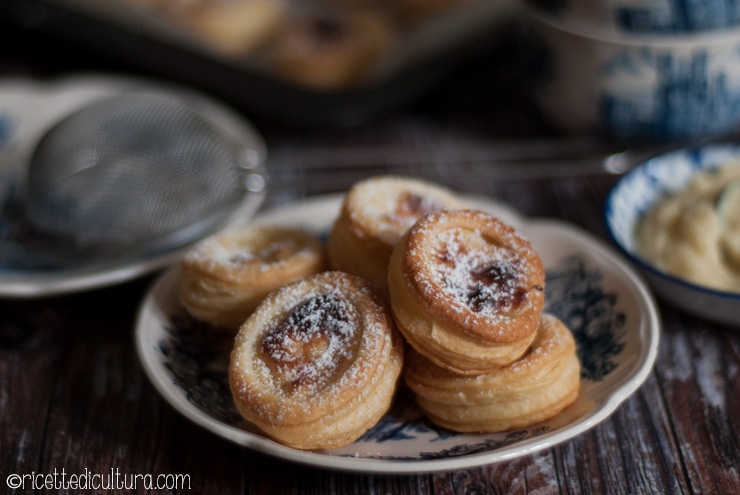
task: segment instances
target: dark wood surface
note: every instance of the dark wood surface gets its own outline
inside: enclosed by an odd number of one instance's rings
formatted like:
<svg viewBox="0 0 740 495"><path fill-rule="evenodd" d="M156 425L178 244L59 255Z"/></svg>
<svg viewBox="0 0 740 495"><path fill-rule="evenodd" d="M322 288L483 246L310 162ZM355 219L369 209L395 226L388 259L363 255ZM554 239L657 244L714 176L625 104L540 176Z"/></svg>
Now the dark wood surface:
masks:
<svg viewBox="0 0 740 495"><path fill-rule="evenodd" d="M29 300L0 300L0 493L13 493L5 483L11 474L100 472L188 474L191 493L216 494L246 493L261 494L547 494L551 493L620 494L738 494L740 485L740 330L707 323L660 303L663 329L656 366L645 383L610 418L570 441L532 455L487 466L434 474L372 475L337 472L290 464L237 446L207 432L180 416L157 393L144 375L135 352L132 333L137 309L154 275L121 285L72 295ZM469 68L413 106L366 124L344 129L294 129L269 121L256 120L268 143L273 180L268 204L277 204L318 193L343 190L356 179L369 174L392 171L422 175L467 192L485 194L508 203L528 216L560 218L606 238L601 212L605 198L618 177L604 174L568 173L552 178L557 169L505 164L494 157L541 150L570 140L554 138L530 108L516 81L499 59L487 59ZM2 34L3 46L13 46L0 55L0 72L10 75L53 76L77 69L136 70L90 53L31 34L5 29Z"/></svg>

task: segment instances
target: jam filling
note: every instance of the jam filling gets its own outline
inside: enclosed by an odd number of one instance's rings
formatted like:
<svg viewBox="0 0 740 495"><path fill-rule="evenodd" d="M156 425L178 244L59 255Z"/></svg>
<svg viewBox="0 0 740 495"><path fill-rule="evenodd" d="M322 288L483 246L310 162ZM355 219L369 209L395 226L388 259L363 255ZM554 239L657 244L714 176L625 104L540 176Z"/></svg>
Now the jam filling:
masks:
<svg viewBox="0 0 740 495"><path fill-rule="evenodd" d="M441 210L443 207L440 203L431 198L407 192L400 199L397 205L396 212L399 216L407 216L419 218L426 214Z"/></svg>
<svg viewBox="0 0 740 495"><path fill-rule="evenodd" d="M440 235L440 245L435 254L437 276L443 288L456 300L478 314L492 317L502 312L510 311L526 304L529 290L524 260L511 250L500 246L494 246L478 232L466 232L461 229L453 229Z"/></svg>
<svg viewBox="0 0 740 495"><path fill-rule="evenodd" d="M527 297L527 290L518 283L519 276L517 264L509 261L500 261L471 271L470 275L473 285L467 293L466 298L467 305L479 313L489 310L497 311L509 309L523 305Z"/></svg>
<svg viewBox="0 0 740 495"><path fill-rule="evenodd" d="M342 23L339 18L326 16L314 19L310 24L310 30L313 35L319 42L326 43L331 43L340 41L347 37L349 33L346 25Z"/></svg>
<svg viewBox="0 0 740 495"><path fill-rule="evenodd" d="M443 205L431 198L413 193L407 192L398 198L395 208L391 214L385 214L383 219L387 222L398 225L405 229L411 227L418 219L427 214L435 212L444 209Z"/></svg>
<svg viewBox="0 0 740 495"><path fill-rule="evenodd" d="M282 323L270 330L262 341L261 352L265 360L280 377L281 386L286 393L293 393L310 386L319 385L322 381L328 383L336 374L346 368L352 357L352 352L350 344L353 326L352 318L347 302L333 294L322 294L308 299L295 308Z"/></svg>

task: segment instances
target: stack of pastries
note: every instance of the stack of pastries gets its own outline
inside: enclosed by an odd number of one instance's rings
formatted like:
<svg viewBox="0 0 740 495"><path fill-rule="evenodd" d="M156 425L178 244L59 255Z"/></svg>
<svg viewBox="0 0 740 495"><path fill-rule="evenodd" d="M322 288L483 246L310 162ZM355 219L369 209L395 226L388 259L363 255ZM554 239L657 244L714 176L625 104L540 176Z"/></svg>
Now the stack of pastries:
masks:
<svg viewBox="0 0 740 495"><path fill-rule="evenodd" d="M546 273L536 250L514 229L489 213L469 208L463 199L441 186L408 177L382 176L360 181L347 192L326 244L298 229L245 228L205 241L182 261L181 303L192 316L236 334L228 375L239 414L277 441L299 449L337 448L353 442L381 418L391 405L399 380L403 380L428 418L439 425L459 432L491 432L523 427L554 416L575 400L580 387L580 367L572 334L558 318L543 312Z"/></svg>
<svg viewBox="0 0 740 495"><path fill-rule="evenodd" d="M369 82L384 71L397 52L403 53L402 45L407 36L429 22L469 8L482 0L121 0L170 29L157 31L166 33L171 29L178 34L177 40L185 39L230 62L236 62L296 86L322 91L342 90Z"/></svg>

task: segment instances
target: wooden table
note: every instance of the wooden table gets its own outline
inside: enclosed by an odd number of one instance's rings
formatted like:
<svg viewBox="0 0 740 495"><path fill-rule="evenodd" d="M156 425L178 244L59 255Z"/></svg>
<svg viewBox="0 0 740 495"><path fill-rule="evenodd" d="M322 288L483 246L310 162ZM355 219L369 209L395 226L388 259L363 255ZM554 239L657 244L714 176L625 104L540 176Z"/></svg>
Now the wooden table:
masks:
<svg viewBox="0 0 740 495"><path fill-rule="evenodd" d="M70 295L28 300L0 300L0 493L12 493L5 485L10 475L98 472L188 474L191 493L412 494L677 493L740 494L740 331L705 322L661 303L663 330L656 366L639 391L627 399L610 418L570 441L525 457L492 465L449 472L404 475L352 474L290 464L237 446L207 432L182 417L157 394L140 367L132 337L136 311L154 275L122 285ZM605 239L601 210L606 196L617 176L570 171L561 177L544 177L542 167L502 166L491 153L526 147L531 150L557 143L532 112L522 112L527 103L510 79L480 64L472 67L417 105L368 124L345 129L298 130L258 120L270 148L273 179L268 205L279 204L312 194L342 190L362 175L391 171L418 174L470 193L484 194L509 203L525 215L564 219ZM110 68L110 63L90 54L63 62L37 47L10 50L0 57L0 70L7 74L42 75L78 68ZM26 34L5 32L3 41L28 39Z"/></svg>

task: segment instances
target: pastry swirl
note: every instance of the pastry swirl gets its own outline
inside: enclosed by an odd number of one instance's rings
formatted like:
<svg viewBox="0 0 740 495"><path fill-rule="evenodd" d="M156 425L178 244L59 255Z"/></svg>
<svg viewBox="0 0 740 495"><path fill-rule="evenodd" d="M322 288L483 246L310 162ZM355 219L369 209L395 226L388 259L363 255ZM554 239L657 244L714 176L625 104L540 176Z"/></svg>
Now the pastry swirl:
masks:
<svg viewBox="0 0 740 495"><path fill-rule="evenodd" d="M301 229L263 226L236 229L204 241L186 255L181 264L180 302L192 316L213 326L235 332L246 318L269 293L291 281L324 270L326 266L323 243L316 236Z"/></svg>
<svg viewBox="0 0 740 495"><path fill-rule="evenodd" d="M479 376L461 376L436 366L422 355L412 350L408 353L404 373L404 381L415 394L418 405L432 421L441 426L460 432L493 432L525 427L552 417L576 400L580 386L580 366L575 350L575 344L572 334L562 322L550 314L543 313L540 325L530 348L524 356L510 365Z"/></svg>
<svg viewBox="0 0 740 495"><path fill-rule="evenodd" d="M377 176L356 183L348 192L343 202L339 216L335 221L328 240L327 251L330 266L334 269L363 276L382 292L387 292L387 268L394 246L407 230L422 216L435 211L465 207L465 203L447 189L425 181L397 176Z"/></svg>
<svg viewBox="0 0 740 495"><path fill-rule="evenodd" d="M389 408L401 370L403 357L402 340L393 327L392 318L372 287L361 278L340 272L324 272L294 282L271 294L243 324L236 338L229 369L229 379L236 406L243 417L258 426L269 436L284 444L301 449L335 448L351 443L377 422Z"/></svg>
<svg viewBox="0 0 740 495"><path fill-rule="evenodd" d="M393 312L398 328L412 346L438 365L460 374L479 374L513 362L524 353L534 338L544 301L545 272L541 260L529 242L508 225L488 213L475 210L457 210L432 213L420 219L396 246L389 264L388 282Z"/></svg>

